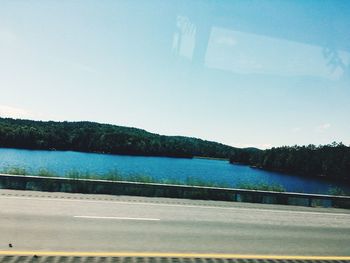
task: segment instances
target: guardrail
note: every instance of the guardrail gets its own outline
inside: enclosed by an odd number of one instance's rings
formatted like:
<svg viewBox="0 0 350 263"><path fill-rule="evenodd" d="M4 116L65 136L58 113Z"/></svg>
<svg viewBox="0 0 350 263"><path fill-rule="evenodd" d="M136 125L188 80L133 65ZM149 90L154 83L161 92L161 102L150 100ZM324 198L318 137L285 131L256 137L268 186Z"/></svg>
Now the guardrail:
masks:
<svg viewBox="0 0 350 263"><path fill-rule="evenodd" d="M193 199L227 201L246 202L259 203L293 205L308 206L331 207L345 208L350 209L350 197L346 196L339 196L285 192L280 192L225 188L204 187L198 186L176 185L119 181L96 180L84 179L75 179L60 177L47 177L0 174L0 188L5 189L27 190L57 192L79 193L94 194L125 195L155 197L184 198Z"/></svg>

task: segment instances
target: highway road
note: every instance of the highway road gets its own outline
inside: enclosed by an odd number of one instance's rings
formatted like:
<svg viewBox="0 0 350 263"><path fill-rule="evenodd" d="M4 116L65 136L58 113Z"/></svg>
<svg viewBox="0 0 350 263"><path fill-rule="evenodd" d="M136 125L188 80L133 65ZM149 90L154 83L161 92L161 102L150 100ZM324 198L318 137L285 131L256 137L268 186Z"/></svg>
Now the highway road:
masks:
<svg viewBox="0 0 350 263"><path fill-rule="evenodd" d="M0 251L55 251L78 252L120 252L195 253L281 255L350 256L350 211L346 210L241 203L173 199L118 196L88 195L4 190L0 190Z"/></svg>

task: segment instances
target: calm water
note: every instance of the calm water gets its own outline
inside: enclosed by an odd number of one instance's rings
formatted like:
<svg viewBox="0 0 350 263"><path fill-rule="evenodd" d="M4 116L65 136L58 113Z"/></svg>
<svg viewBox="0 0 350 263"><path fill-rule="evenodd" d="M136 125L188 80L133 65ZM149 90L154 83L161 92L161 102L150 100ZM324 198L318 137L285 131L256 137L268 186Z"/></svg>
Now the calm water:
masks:
<svg viewBox="0 0 350 263"><path fill-rule="evenodd" d="M7 167L22 167L31 172L34 172L40 169L47 169L56 173L62 175L70 171L78 171L102 174L113 170L117 170L126 175L131 174L143 174L158 178L167 178L179 180L185 180L189 177L219 183L224 183L234 187L242 183L256 183L279 184L283 186L287 191L300 191L310 193L327 193L331 187L339 187L349 191L350 187L346 187L319 179L304 178L275 172L270 172L239 165L231 165L228 161L224 161L201 159L186 159L155 157L140 157L86 153L67 151L37 151L0 148L0 169Z"/></svg>

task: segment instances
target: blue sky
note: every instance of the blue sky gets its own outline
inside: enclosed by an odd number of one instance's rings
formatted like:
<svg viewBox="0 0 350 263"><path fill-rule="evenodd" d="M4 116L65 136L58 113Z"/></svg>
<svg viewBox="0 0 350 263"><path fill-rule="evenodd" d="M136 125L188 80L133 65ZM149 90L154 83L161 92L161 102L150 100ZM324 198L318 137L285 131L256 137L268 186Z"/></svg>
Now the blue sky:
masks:
<svg viewBox="0 0 350 263"><path fill-rule="evenodd" d="M193 136L241 147L252 146L263 148L282 145L305 144L325 144L336 140L350 145L350 1L117 1L0 1L0 116L49 120L87 120L141 128L161 134Z"/></svg>

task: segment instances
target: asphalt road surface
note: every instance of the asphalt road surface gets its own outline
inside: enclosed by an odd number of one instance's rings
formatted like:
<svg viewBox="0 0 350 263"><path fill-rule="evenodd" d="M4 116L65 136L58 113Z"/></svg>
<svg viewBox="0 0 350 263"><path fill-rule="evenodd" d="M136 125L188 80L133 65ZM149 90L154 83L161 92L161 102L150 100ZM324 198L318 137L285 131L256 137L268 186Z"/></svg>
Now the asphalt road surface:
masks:
<svg viewBox="0 0 350 263"><path fill-rule="evenodd" d="M350 256L350 211L346 210L240 203L137 197L69 194L22 191L0 190L0 251L55 251L76 252L110 252L185 253L247 254L256 255Z"/></svg>

